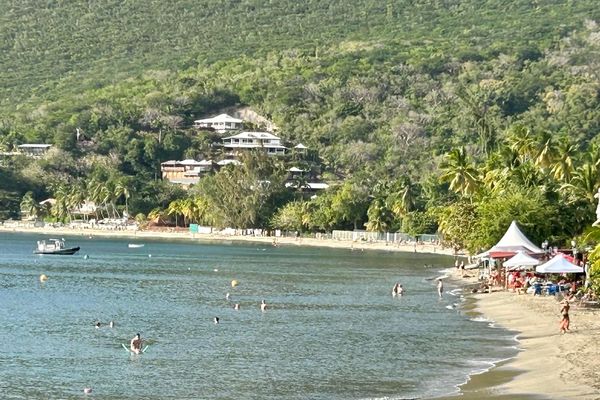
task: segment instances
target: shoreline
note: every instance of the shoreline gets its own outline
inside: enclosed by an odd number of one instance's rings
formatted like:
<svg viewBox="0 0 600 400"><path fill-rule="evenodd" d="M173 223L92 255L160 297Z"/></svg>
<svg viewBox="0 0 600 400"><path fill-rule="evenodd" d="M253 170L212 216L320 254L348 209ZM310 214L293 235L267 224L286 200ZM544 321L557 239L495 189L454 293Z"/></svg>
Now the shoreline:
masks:
<svg viewBox="0 0 600 400"><path fill-rule="evenodd" d="M485 398L502 399L600 399L600 348L595 342L595 336L600 330L600 309L585 309L572 304L571 313L571 333L559 334L559 302L552 296L535 296L502 291L472 294L465 292L465 297L473 301L473 307L464 311L479 314L497 326L516 333L517 346L519 351L515 357L492 366L488 371L470 376L468 382L461 386L459 396L465 400ZM449 278L466 291L477 282L476 277L461 278L455 270Z"/></svg>
<svg viewBox="0 0 600 400"><path fill-rule="evenodd" d="M301 237L297 238L243 235L227 235L194 233L179 231L155 231L141 230L137 231L117 230L83 229L74 229L65 227L57 228L45 227L41 228L9 227L0 226L0 232L38 234L48 236L94 236L124 238L128 238L136 240L149 239L186 240L208 243L239 242L253 242L273 245L273 240L276 239L276 245L291 246L323 247L356 250L371 250L395 252L436 254L450 256L454 256L454 251L449 248L445 248L440 245L428 244L404 244L380 242L352 241L344 241L325 238L320 239Z"/></svg>
<svg viewBox="0 0 600 400"><path fill-rule="evenodd" d="M558 303L553 296L536 297L501 291L483 294L471 294L470 290L477 282L476 277L463 278L453 267L443 271L453 286L462 287L467 301L463 306L463 312L481 315L497 326L516 333L518 352L514 358L501 361L486 371L468 376L466 382L459 386L459 394L437 398L439 400L454 399L472 400L484 398L493 399L529 400L556 399L600 399L600 347L596 345L594 335L600 332L600 309L583 309L575 306L571 308L572 332L562 335L558 333ZM192 234L188 232L140 231L124 231L62 228L12 228L0 227L0 232L37 234L49 236L67 236L129 238L135 241L146 239L188 240L206 243L227 243L231 242L273 244L273 237L235 236L208 234ZM343 241L328 239L277 237L277 245L288 246L324 247L355 250L368 250L409 253L434 254L453 256L454 251L429 244L402 244ZM469 270L468 274L477 276L477 270Z"/></svg>

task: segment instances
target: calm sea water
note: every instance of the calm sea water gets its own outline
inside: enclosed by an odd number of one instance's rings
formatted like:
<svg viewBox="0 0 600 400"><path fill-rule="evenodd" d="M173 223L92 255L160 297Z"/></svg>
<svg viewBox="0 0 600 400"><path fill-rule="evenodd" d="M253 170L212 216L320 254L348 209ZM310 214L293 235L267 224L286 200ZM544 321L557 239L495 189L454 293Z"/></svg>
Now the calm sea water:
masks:
<svg viewBox="0 0 600 400"><path fill-rule="evenodd" d="M293 247L266 247L261 244L203 244L178 241L146 241L142 249L128 249L128 239L67 237L67 244L81 246L82 250L75 256L38 256L31 254L38 236L21 234L0 234L0 390L3 399L303 399L385 399L428 398L453 393L470 373L488 368L494 362L514 355L512 334L462 312L456 305L461 299L448 293L439 300L432 279L453 260L443 256ZM133 357L121 347L139 331L150 346L145 354ZM391 288L399 280L407 291L401 299L391 297ZM94 328L95 321L115 321L115 327ZM271 308L262 314L258 304L264 298ZM83 387L92 387L93 393L85 397ZM44 284L39 282L40 273L50 277ZM230 287L233 279L240 281L236 288ZM240 303L240 311L233 310L233 303ZM219 316L221 324L212 323L215 316Z"/></svg>

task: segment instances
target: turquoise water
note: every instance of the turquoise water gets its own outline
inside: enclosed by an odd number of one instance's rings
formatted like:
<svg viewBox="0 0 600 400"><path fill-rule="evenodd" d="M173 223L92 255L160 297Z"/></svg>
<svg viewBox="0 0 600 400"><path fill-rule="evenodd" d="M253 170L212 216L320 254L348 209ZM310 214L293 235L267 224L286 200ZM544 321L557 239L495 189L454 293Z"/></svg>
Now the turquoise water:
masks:
<svg viewBox="0 0 600 400"><path fill-rule="evenodd" d="M77 399L81 398L118 399L374 399L428 398L453 393L470 373L488 368L493 362L515 355L513 335L459 311L460 297L447 293L439 300L432 278L453 261L445 256L291 247L266 247L261 244L204 244L182 241L145 241L145 248L129 249L127 239L67 237L67 245L79 245L83 249L75 256L36 256L31 253L39 236L20 234L0 234L0 387L3 399ZM150 346L145 354L133 357L121 347L138 331ZM407 290L404 298L391 298L391 288L399 280ZM93 326L96 321L115 321L115 328ZM258 304L265 298L270 308L263 314ZM39 274L47 274L48 282L39 283ZM82 394L85 386L93 389L91 396ZM238 279L239 285L232 289L230 282ZM240 311L233 310L233 303L240 303ZM212 322L215 316L221 318L218 326Z"/></svg>

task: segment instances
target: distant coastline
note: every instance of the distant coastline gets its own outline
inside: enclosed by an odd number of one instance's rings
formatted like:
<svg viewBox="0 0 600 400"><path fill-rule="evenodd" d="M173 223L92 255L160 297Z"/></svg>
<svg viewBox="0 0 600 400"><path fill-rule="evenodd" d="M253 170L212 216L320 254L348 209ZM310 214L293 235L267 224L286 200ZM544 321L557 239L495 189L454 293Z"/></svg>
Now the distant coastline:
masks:
<svg viewBox="0 0 600 400"><path fill-rule="evenodd" d="M412 253L424 253L446 255L454 255L453 250L439 245L427 243L420 244L410 243L394 243L342 240L338 240L326 238L322 239L301 237L296 238L284 237L241 235L205 234L177 231L163 231L141 230L135 231L121 230L75 229L64 227L57 228L49 227L38 228L30 227L0 227L0 232L28 233L49 236L65 235L74 236L93 236L130 238L138 241L144 239L162 239L195 240L201 242L221 242L225 241L254 242L273 245L274 241L277 246L314 246L356 250L360 251L371 250Z"/></svg>

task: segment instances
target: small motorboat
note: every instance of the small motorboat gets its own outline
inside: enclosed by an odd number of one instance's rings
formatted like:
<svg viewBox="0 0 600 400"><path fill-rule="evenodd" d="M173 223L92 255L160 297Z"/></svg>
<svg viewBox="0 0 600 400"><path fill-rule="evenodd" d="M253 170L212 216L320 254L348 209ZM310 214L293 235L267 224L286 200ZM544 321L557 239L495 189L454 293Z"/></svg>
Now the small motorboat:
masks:
<svg viewBox="0 0 600 400"><path fill-rule="evenodd" d="M144 247L144 244L133 244L132 243L128 244L128 247L131 248L140 248Z"/></svg>
<svg viewBox="0 0 600 400"><path fill-rule="evenodd" d="M61 255L72 255L80 250L80 246L74 247L65 247L64 239L50 239L44 240L37 241L37 247L35 251L34 249L34 254Z"/></svg>

